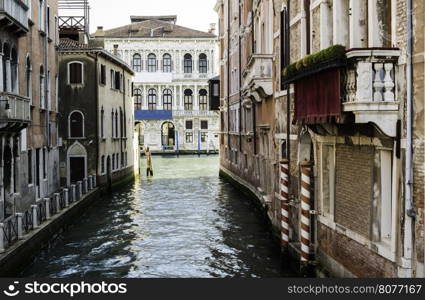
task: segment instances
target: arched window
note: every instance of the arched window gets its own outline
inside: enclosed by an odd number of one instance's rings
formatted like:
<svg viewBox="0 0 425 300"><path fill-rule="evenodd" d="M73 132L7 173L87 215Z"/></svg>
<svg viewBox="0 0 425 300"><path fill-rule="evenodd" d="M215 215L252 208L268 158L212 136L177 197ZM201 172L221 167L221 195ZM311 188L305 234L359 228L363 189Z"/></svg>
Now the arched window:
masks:
<svg viewBox="0 0 425 300"><path fill-rule="evenodd" d="M163 92L163 109L166 110L172 110L172 91L169 89L165 89Z"/></svg>
<svg viewBox="0 0 425 300"><path fill-rule="evenodd" d="M199 57L199 72L202 73L207 73L208 71L208 63L206 54L200 54Z"/></svg>
<svg viewBox="0 0 425 300"><path fill-rule="evenodd" d="M133 57L133 68L135 72L141 72L142 70L142 60L140 54L135 54Z"/></svg>
<svg viewBox="0 0 425 300"><path fill-rule="evenodd" d="M114 119L115 113L114 115L114 110L112 110L111 115L111 130L112 128L111 134L111 138L114 138L115 136L115 124Z"/></svg>
<svg viewBox="0 0 425 300"><path fill-rule="evenodd" d="M201 89L199 92L199 107L201 111L205 111L208 110L208 94L206 90L205 89Z"/></svg>
<svg viewBox="0 0 425 300"><path fill-rule="evenodd" d="M3 73L1 74L3 78L3 91L8 91L8 85L7 87L8 81L8 77L9 79L10 74L8 74L8 71L6 67L6 63L10 58L10 49L7 43L6 42L3 46L3 55L2 59L3 69Z"/></svg>
<svg viewBox="0 0 425 300"><path fill-rule="evenodd" d="M192 57L190 54L185 54L184 57L184 73L192 73L193 66Z"/></svg>
<svg viewBox="0 0 425 300"><path fill-rule="evenodd" d="M154 89L150 89L148 92L148 109L151 110L156 110L157 98L156 90Z"/></svg>
<svg viewBox="0 0 425 300"><path fill-rule="evenodd" d="M106 171L105 166L105 155L102 155L101 158L101 174L105 174L105 169Z"/></svg>
<svg viewBox="0 0 425 300"><path fill-rule="evenodd" d="M39 79L39 84L40 102L40 106L41 108L45 108L45 84L44 80L45 76L44 69L43 65L40 66Z"/></svg>
<svg viewBox="0 0 425 300"><path fill-rule="evenodd" d="M115 137L118 138L119 136L119 130L118 115L118 110L116 110L115 113Z"/></svg>
<svg viewBox="0 0 425 300"><path fill-rule="evenodd" d="M172 72L172 62L171 55L169 54L164 54L163 59L163 72L167 73Z"/></svg>
<svg viewBox="0 0 425 300"><path fill-rule="evenodd" d="M122 108L120 107L119 121L120 129L120 136L121 138L125 136L123 134L124 132L124 122Z"/></svg>
<svg viewBox="0 0 425 300"><path fill-rule="evenodd" d="M83 84L83 63L79 62L70 62L68 65L68 83L71 84Z"/></svg>
<svg viewBox="0 0 425 300"><path fill-rule="evenodd" d="M148 72L156 72L157 70L157 64L156 55L152 53L148 55Z"/></svg>
<svg viewBox="0 0 425 300"><path fill-rule="evenodd" d="M192 90L188 89L187 88L184 92L184 108L189 111L193 110L193 94Z"/></svg>
<svg viewBox="0 0 425 300"><path fill-rule="evenodd" d="M18 92L18 54L16 49L14 48L12 48L11 55L11 88L12 92L17 94Z"/></svg>
<svg viewBox="0 0 425 300"><path fill-rule="evenodd" d="M31 98L31 87L32 89L31 74L32 70L30 57L27 57L26 64L26 72L25 76L26 80L26 96Z"/></svg>
<svg viewBox="0 0 425 300"><path fill-rule="evenodd" d="M135 89L134 92L134 100L135 110L141 110L142 108L142 93L140 89Z"/></svg>
<svg viewBox="0 0 425 300"><path fill-rule="evenodd" d="M101 112L101 138L104 138L105 137L104 132L104 109L102 105Z"/></svg>
<svg viewBox="0 0 425 300"><path fill-rule="evenodd" d="M84 138L84 117L82 113L78 111L75 111L70 114L69 119L69 134L70 138Z"/></svg>

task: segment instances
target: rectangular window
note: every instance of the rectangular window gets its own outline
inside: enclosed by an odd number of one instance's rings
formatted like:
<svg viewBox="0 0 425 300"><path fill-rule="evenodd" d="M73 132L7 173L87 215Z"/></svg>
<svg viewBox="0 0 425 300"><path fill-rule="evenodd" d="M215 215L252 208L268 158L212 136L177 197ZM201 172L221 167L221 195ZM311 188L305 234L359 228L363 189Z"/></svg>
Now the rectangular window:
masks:
<svg viewBox="0 0 425 300"><path fill-rule="evenodd" d="M201 132L201 141L202 143L206 143L207 141L207 132Z"/></svg>
<svg viewBox="0 0 425 300"><path fill-rule="evenodd" d="M101 173L104 174L105 172L105 158L104 154L101 158Z"/></svg>
<svg viewBox="0 0 425 300"><path fill-rule="evenodd" d="M186 123L186 130L192 130L193 128L193 121L191 120L187 120Z"/></svg>
<svg viewBox="0 0 425 300"><path fill-rule="evenodd" d="M39 29L40 31L44 31L45 29L44 17L45 13L44 6L44 2L43 0L39 0L39 5L38 10L39 16L38 21Z"/></svg>
<svg viewBox="0 0 425 300"><path fill-rule="evenodd" d="M206 120L201 120L201 129L206 130L208 129L208 121Z"/></svg>
<svg viewBox="0 0 425 300"><path fill-rule="evenodd" d="M46 18L47 30L47 36L51 37L50 36L50 8L51 7L47 6L47 14Z"/></svg>
<svg viewBox="0 0 425 300"><path fill-rule="evenodd" d="M186 143L193 143L193 133L191 132L186 132L185 139Z"/></svg>
<svg viewBox="0 0 425 300"><path fill-rule="evenodd" d="M220 96L219 91L219 83L214 83L213 86L213 95L214 97L218 97Z"/></svg>
<svg viewBox="0 0 425 300"><path fill-rule="evenodd" d="M70 63L69 66L69 83L72 84L82 84L83 82L82 74L83 70L83 66L82 63L76 62L74 63Z"/></svg>
<svg viewBox="0 0 425 300"><path fill-rule="evenodd" d="M28 154L27 152L28 158L28 163L27 161L28 167L28 185L33 184L33 172L32 165L33 167L32 160L32 150L28 150Z"/></svg>
<svg viewBox="0 0 425 300"><path fill-rule="evenodd" d="M385 242L390 243L392 236L392 206L393 208L392 199L392 151L382 150L380 152L380 177L378 180L380 181L381 205L381 231L380 229L381 237L381 241Z"/></svg>
<svg viewBox="0 0 425 300"><path fill-rule="evenodd" d="M280 28L280 58L281 70L282 70L289 65L290 61L290 33L289 16L289 12L287 8L286 7L281 11L281 15L280 17L281 21ZM284 87L282 83L282 78L281 80L281 89L285 88Z"/></svg>
<svg viewBox="0 0 425 300"><path fill-rule="evenodd" d="M42 162L43 166L42 164L43 172L43 179L46 179L47 177L47 155L46 150L44 147L42 154L43 155L42 160L43 160Z"/></svg>
<svg viewBox="0 0 425 300"><path fill-rule="evenodd" d="M117 90L121 90L121 76L120 72L115 72L115 74L114 81L115 79L114 88Z"/></svg>
<svg viewBox="0 0 425 300"><path fill-rule="evenodd" d="M333 217L334 212L333 208L335 197L335 147L332 145L328 145L324 144L322 147L321 169L322 177L321 187L322 207L323 215Z"/></svg>
<svg viewBox="0 0 425 300"><path fill-rule="evenodd" d="M100 74L101 72L100 77L100 82L102 85L106 85L106 67L105 65L101 65Z"/></svg>
<svg viewBox="0 0 425 300"><path fill-rule="evenodd" d="M115 74L114 70L111 70L110 72L111 88L114 89L115 79Z"/></svg>

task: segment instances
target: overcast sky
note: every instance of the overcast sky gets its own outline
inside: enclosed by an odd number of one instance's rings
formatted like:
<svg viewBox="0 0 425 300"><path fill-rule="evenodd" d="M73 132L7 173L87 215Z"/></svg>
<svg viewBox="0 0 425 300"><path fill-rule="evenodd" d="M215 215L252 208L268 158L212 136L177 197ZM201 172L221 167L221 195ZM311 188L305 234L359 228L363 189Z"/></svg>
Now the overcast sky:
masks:
<svg viewBox="0 0 425 300"><path fill-rule="evenodd" d="M104 30L125 25L130 24L130 15L167 15L171 14L179 16L176 24L207 32L210 23L217 23L217 15L214 9L217 0L112 0L89 0L91 8L90 21L90 25L92 34L96 30L97 26L104 26Z"/></svg>

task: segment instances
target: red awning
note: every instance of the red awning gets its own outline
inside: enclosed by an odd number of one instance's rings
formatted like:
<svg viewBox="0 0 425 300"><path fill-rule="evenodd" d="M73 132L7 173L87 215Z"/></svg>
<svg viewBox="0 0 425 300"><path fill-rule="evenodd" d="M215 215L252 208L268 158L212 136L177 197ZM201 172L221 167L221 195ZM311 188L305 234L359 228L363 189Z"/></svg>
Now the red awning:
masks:
<svg viewBox="0 0 425 300"><path fill-rule="evenodd" d="M341 87L341 83L340 68L332 68L300 79L295 82L295 122L299 124L309 124L328 123L334 120L338 121L341 117L342 112Z"/></svg>

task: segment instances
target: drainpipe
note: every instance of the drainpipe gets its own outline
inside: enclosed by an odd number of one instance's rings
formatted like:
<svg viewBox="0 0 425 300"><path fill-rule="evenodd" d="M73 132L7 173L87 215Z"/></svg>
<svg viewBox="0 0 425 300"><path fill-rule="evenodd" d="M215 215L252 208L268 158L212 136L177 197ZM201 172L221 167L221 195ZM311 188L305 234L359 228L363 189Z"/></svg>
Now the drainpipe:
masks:
<svg viewBox="0 0 425 300"><path fill-rule="evenodd" d="M405 210L404 229L403 254L401 263L402 271L400 274L401 277L412 277L413 273L412 255L413 249L413 234L414 218L416 217L416 213L413 202L413 166L412 159L413 155L412 136L412 117L413 85L412 68L413 42L412 27L413 29L412 14L412 0L407 0L407 53L406 76L407 95L406 112L406 152L405 175Z"/></svg>
<svg viewBox="0 0 425 300"><path fill-rule="evenodd" d="M100 53L96 52L95 59L95 87L96 96L95 94L96 108L96 114L95 112L96 118L96 130L95 128L96 136L96 171L94 176L96 176L96 181L97 179L99 167L99 160L100 156L99 153L100 149L99 144L100 146L99 125L99 74L99 69L98 65L99 57L98 59L99 54Z"/></svg>
<svg viewBox="0 0 425 300"><path fill-rule="evenodd" d="M43 158L47 161L43 161L44 165L43 166L43 171L46 167L46 173L48 173L49 167L49 162L50 154L49 156L50 148L50 132L49 128L50 120L50 110L48 100L51 99L50 94L49 87L50 75L49 66L48 39L50 34L48 9L48 4L45 0L44 10L45 12L44 16L45 16L44 22L45 26L45 32L46 34L44 38L44 60L45 72L44 83L45 81L44 87L45 93L44 101L47 102L45 109L46 116L45 120L46 124L45 131L46 137L45 135L47 147L46 156ZM49 194L49 175L50 174L46 174L47 184L45 193Z"/></svg>
<svg viewBox="0 0 425 300"><path fill-rule="evenodd" d="M240 32L241 24L242 11L241 10L241 0L239 0L238 3L238 46L239 50L238 54L239 58L239 107L239 150L242 154L243 149L242 148L242 54L241 41L242 37Z"/></svg>
<svg viewBox="0 0 425 300"><path fill-rule="evenodd" d="M228 16L227 29L227 141L228 151L231 151L231 147L230 128L230 81L231 83L230 76L231 73L230 68L230 43L231 39L230 36L230 24L231 26L230 18L231 20L230 11L231 13L230 4L231 6L230 0L228 0L227 3L228 4L227 11L228 11L227 18Z"/></svg>

